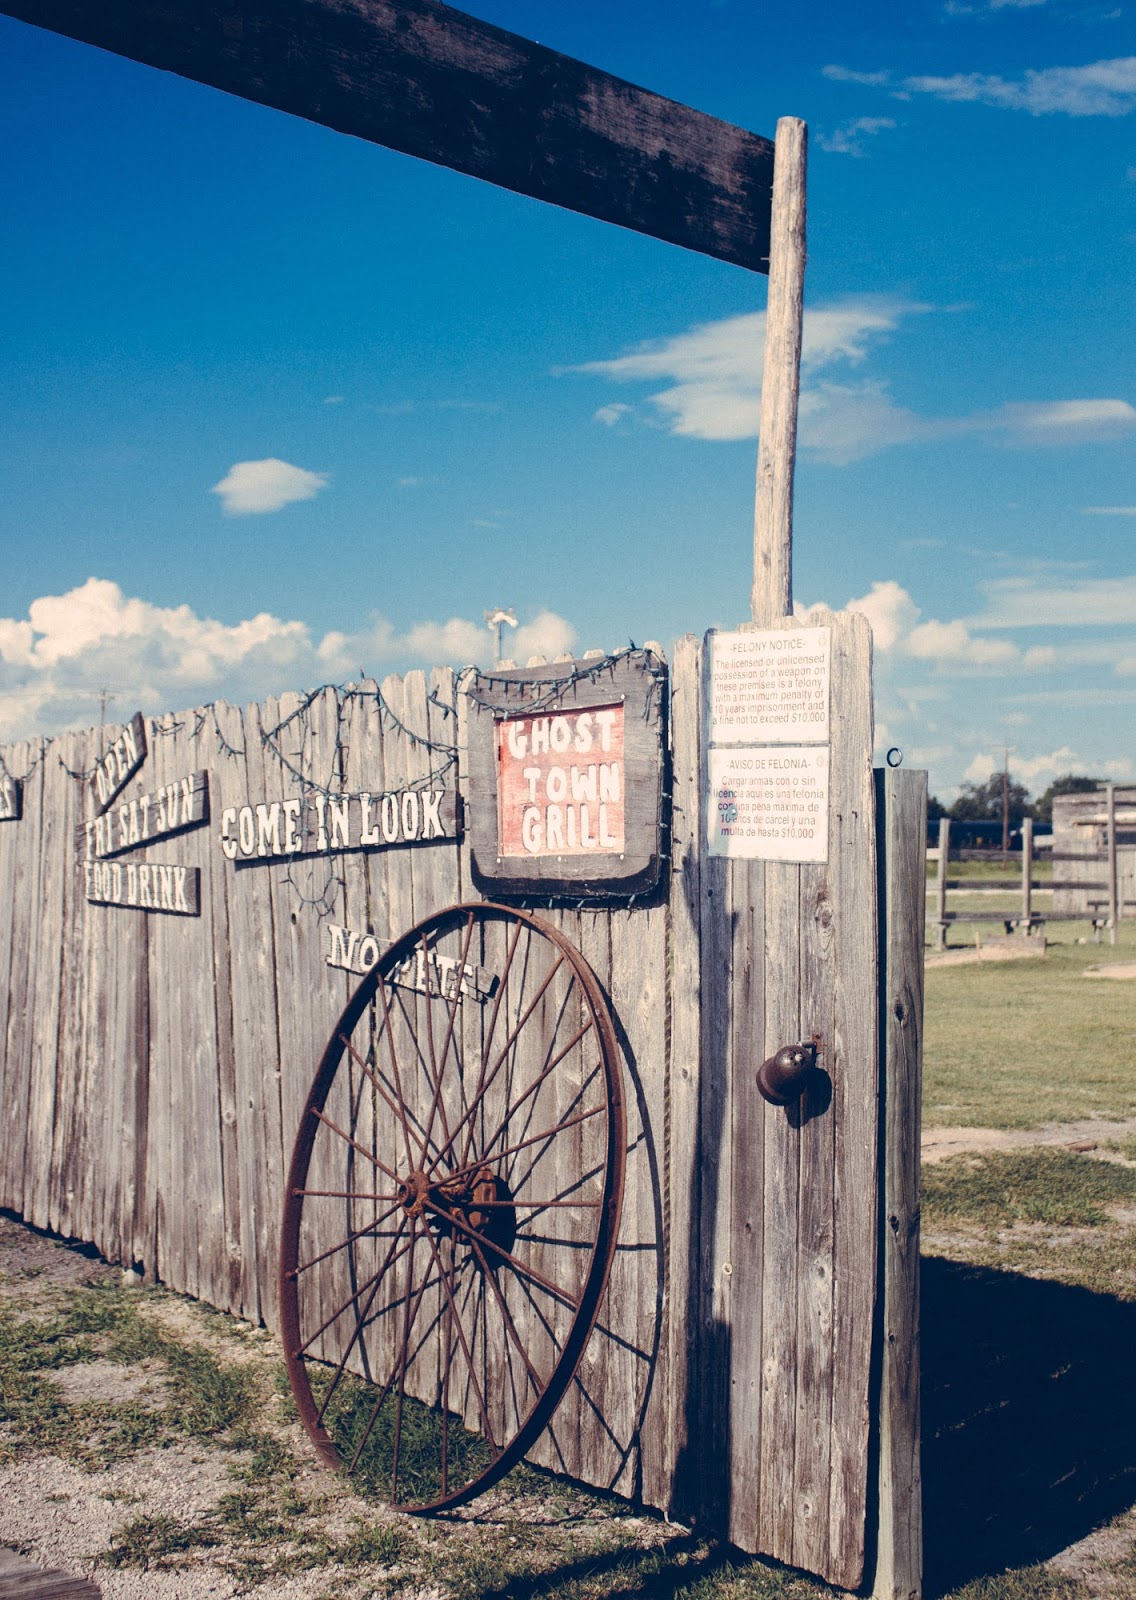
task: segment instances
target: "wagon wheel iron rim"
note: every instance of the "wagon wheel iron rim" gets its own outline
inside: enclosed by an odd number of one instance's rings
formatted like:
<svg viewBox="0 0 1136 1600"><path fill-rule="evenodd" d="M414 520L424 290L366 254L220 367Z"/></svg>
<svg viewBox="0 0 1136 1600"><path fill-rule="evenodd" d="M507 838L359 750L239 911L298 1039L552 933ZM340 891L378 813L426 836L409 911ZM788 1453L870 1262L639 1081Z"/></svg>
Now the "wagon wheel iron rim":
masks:
<svg viewBox="0 0 1136 1600"><path fill-rule="evenodd" d="M332 1033L302 1113L286 1186L279 1297L285 1360L298 1411L322 1459L406 1512L435 1512L460 1506L491 1487L535 1446L568 1389L594 1326L615 1251L624 1181L626 1131L618 1048L604 992L581 954L558 929L526 912L490 903L457 904L420 922L389 948L358 986Z"/></svg>

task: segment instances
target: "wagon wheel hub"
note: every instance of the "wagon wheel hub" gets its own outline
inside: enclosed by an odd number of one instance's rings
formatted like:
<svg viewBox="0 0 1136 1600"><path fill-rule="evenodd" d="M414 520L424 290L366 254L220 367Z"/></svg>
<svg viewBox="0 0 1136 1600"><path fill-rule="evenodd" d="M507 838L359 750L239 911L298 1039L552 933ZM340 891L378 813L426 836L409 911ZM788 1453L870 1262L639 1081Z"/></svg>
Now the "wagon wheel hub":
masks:
<svg viewBox="0 0 1136 1600"><path fill-rule="evenodd" d="M398 1199L406 1213L411 1216L421 1216L431 1192L430 1180L423 1170L416 1170L398 1184L397 1191Z"/></svg>
<svg viewBox="0 0 1136 1600"><path fill-rule="evenodd" d="M509 1242L510 1247L515 1236L515 1222L509 1185L483 1163L430 1186L429 1203L438 1232L449 1235L454 1221L458 1221L458 1235L462 1232L461 1222L495 1243Z"/></svg>

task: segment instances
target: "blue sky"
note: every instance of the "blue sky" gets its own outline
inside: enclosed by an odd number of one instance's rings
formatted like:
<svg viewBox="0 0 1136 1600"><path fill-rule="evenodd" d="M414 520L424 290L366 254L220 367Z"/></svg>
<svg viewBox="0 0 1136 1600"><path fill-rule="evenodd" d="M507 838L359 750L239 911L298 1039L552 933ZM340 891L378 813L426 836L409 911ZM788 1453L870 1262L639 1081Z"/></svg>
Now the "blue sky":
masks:
<svg viewBox="0 0 1136 1600"><path fill-rule="evenodd" d="M0 740L95 721L102 688L120 716L485 655L484 608L514 606L517 655L673 638L745 618L751 579L753 480L764 278L535 202L0 17L0 539ZM809 270L794 565L797 604L862 605L876 628L877 729L946 796L1003 758L1036 793L1061 771L1136 778L1136 272L1136 29L1132 4L1071 0L915 0L907 6L860 5L480 0L476 15L767 136L783 114L810 125Z"/></svg>

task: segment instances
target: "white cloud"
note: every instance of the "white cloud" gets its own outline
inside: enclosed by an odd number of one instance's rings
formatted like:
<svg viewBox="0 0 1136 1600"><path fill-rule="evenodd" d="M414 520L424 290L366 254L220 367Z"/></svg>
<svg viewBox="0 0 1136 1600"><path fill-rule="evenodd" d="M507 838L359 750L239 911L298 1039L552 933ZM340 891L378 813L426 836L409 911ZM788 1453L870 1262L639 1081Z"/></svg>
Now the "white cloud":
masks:
<svg viewBox="0 0 1136 1600"><path fill-rule="evenodd" d="M274 512L291 503L312 499L328 482L327 476L299 468L274 457L261 460L238 462L231 467L225 477L212 487L211 492L220 495L225 513L232 515L248 515Z"/></svg>
<svg viewBox="0 0 1136 1600"><path fill-rule="evenodd" d="M968 4L963 0L947 0L943 10L949 15L971 15L1008 9L1030 9L1047 3L1047 0L989 0L982 4Z"/></svg>
<svg viewBox="0 0 1136 1600"><path fill-rule="evenodd" d="M874 583L868 594L849 600L847 609L865 614L872 626L876 654L906 661L923 663L938 670L971 674L1005 670L1029 673L1045 670L1056 664L1057 654L1051 645L1037 645L1024 650L1010 640L986 636L976 631L976 619L921 620L923 613L908 591L893 579Z"/></svg>
<svg viewBox="0 0 1136 1600"><path fill-rule="evenodd" d="M971 421L976 431L1005 432L1016 443L1028 445L1064 444L1118 438L1136 429L1136 407L1121 399L1080 399L1043 402L1011 402L993 411L977 414Z"/></svg>
<svg viewBox="0 0 1136 1600"><path fill-rule="evenodd" d="M262 612L230 625L199 616L188 606L162 607L126 594L113 582L93 577L67 593L34 600L25 619L0 618L0 738L10 740L92 724L100 691L109 690L115 715L128 714L137 708L152 714L220 699L241 703L281 691L370 672L444 663L456 665L490 660L493 644L484 625L457 617L445 622L420 621L401 634L388 619L377 617L356 632L332 631L316 643L307 624ZM518 651L552 656L572 647L576 636L571 624L551 611L543 611L521 627L514 638Z"/></svg>
<svg viewBox="0 0 1136 1600"><path fill-rule="evenodd" d="M960 73L945 77L919 76L904 78L902 87L909 93L927 93L944 100L972 102L1039 115L1058 113L1075 117L1127 115L1136 105L1136 56L1095 62L1081 67L1057 67L1027 71L1019 81L981 73Z"/></svg>
<svg viewBox="0 0 1136 1600"><path fill-rule="evenodd" d="M971 619L973 626L997 628L1088 626L1101 627L1136 624L1136 575L1107 579L1084 579L1049 582L1030 577L983 580L978 586L986 602L984 612Z"/></svg>
<svg viewBox="0 0 1136 1600"><path fill-rule="evenodd" d="M897 125L894 119L886 117L857 117L828 135L820 135L818 141L822 149L829 153L849 154L855 157L862 157L865 153L865 138L873 136L884 130L894 129Z"/></svg>
<svg viewBox="0 0 1136 1600"><path fill-rule="evenodd" d="M849 82L872 87L885 86L890 82L890 74L885 71L859 71L834 64L830 64L822 68L822 76L834 81Z"/></svg>
<svg viewBox="0 0 1136 1600"><path fill-rule="evenodd" d="M1118 516L1131 516L1136 517L1136 505L1131 506L1091 506L1082 508L1082 514L1091 515Z"/></svg>
<svg viewBox="0 0 1136 1600"><path fill-rule="evenodd" d="M1024 111L1033 115L1062 114L1074 117L1128 115L1136 106L1136 56L1096 61L1083 66L1028 69L1019 80L974 71L946 75L916 75L897 78L885 71L860 72L838 66L825 66L823 75L833 80L887 88L899 99L925 93L949 102L978 103L997 108ZM1003 0L1003 4L1021 6L1026 0Z"/></svg>
<svg viewBox="0 0 1136 1600"><path fill-rule="evenodd" d="M669 380L669 384L649 397L675 435L711 440L739 440L757 436L764 337L764 313L756 311L697 326L615 358L587 363L569 371L599 375L616 382ZM879 342L899 326L903 318L932 308L894 297L852 297L805 311L802 341L801 443L829 460L845 462L915 435L925 426L913 414L891 404L884 385L874 382L836 384L815 376L833 367L861 365ZM614 420L614 405L596 414L603 420Z"/></svg>
<svg viewBox="0 0 1136 1600"><path fill-rule="evenodd" d="M520 626L512 637L511 643L513 659L523 663L532 655L544 655L549 660L574 648L577 638L576 630L566 620L549 610L543 610L530 622Z"/></svg>
<svg viewBox="0 0 1136 1600"><path fill-rule="evenodd" d="M920 610L906 589L894 580L875 582L867 595L849 601L846 609L866 615L872 628L875 649L887 652L894 649L900 640L908 635L918 621Z"/></svg>
<svg viewBox="0 0 1136 1600"><path fill-rule="evenodd" d="M1117 438L1136 429L1136 408L1121 398L1013 402L961 417L923 417L894 401L886 381L872 377L851 378L835 371L862 366L906 318L934 308L897 297L861 296L805 310L802 344L802 384L799 409L799 445L832 464L846 464L899 444L971 436L1020 447L1070 445ZM673 435L715 441L737 441L757 436L764 339L764 313L753 312L698 325L616 357L561 370L603 377L614 382L664 383L648 397ZM633 411L628 404L614 401L595 412L596 419L612 425Z"/></svg>
<svg viewBox="0 0 1136 1600"><path fill-rule="evenodd" d="M1012 781L1023 782L1032 793L1040 795L1057 777L1074 773L1095 773L1108 776L1108 766L1085 756L1068 743L1052 750L1032 755L1010 749L1008 761ZM985 783L993 773L1001 771L1007 758L1005 746L995 750L987 748L976 753L963 773L964 782ZM1127 770L1130 764L1122 761L1121 766Z"/></svg>

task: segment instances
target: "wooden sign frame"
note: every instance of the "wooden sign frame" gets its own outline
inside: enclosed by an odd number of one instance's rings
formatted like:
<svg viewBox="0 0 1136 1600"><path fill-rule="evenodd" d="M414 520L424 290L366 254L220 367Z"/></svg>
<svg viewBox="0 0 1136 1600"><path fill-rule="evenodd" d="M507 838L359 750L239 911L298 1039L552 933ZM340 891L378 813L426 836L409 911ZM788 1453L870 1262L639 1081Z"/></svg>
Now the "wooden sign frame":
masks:
<svg viewBox="0 0 1136 1600"><path fill-rule="evenodd" d="M86 825L92 857L98 859L114 857L201 826L209 820L209 774L203 769L161 785L154 792L141 794L117 804L113 803Z"/></svg>
<svg viewBox="0 0 1136 1600"><path fill-rule="evenodd" d="M663 857L666 667L652 651L635 651L597 661L586 659L477 675L466 683L468 767L466 797L472 879L482 891L529 898L620 899L647 893L658 884ZM519 807L531 824L526 843L518 843ZM523 777L520 799L515 788L518 771ZM600 805L610 806L611 817L601 817Z"/></svg>
<svg viewBox="0 0 1136 1600"><path fill-rule="evenodd" d="M195 917L200 916L200 868L173 863L165 863L91 859L83 863L87 903L114 908L166 913Z"/></svg>
<svg viewBox="0 0 1136 1600"><path fill-rule="evenodd" d="M5 772L0 772L0 821L20 821L22 814L22 782Z"/></svg>
<svg viewBox="0 0 1136 1600"><path fill-rule="evenodd" d="M96 817L105 812L125 786L144 764L148 753L145 720L141 712L136 712L120 734L98 760L90 780L90 792Z"/></svg>

